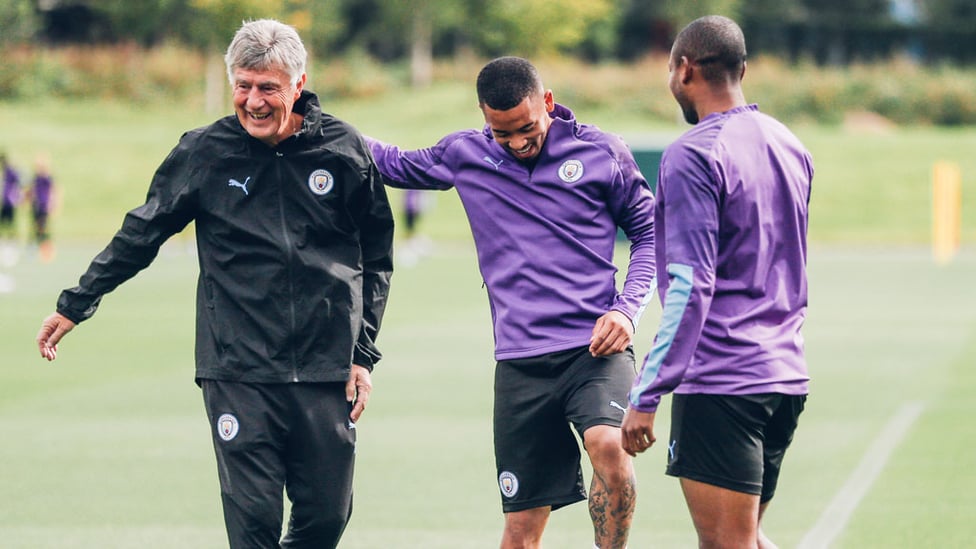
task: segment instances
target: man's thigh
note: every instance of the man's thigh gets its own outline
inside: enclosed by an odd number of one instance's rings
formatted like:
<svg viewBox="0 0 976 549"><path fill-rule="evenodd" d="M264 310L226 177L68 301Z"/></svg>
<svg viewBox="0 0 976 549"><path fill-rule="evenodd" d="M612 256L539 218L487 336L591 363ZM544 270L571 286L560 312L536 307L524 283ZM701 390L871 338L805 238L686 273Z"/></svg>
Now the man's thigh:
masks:
<svg viewBox="0 0 976 549"><path fill-rule="evenodd" d="M576 353L562 352L525 359L502 361L497 364L495 375L495 396L493 420L494 445L499 487L502 496L503 510L507 513L539 507L557 508L586 498L581 469L579 445L566 418L560 384L567 367L567 357Z"/></svg>
<svg viewBox="0 0 976 549"><path fill-rule="evenodd" d="M795 428L797 413L783 414L784 406L793 411L795 403L802 402L802 398L778 394L738 395L675 394L672 398L672 419L667 474L754 495L766 495L765 482L771 482L775 487L775 478L770 477L770 468L778 468Z"/></svg>

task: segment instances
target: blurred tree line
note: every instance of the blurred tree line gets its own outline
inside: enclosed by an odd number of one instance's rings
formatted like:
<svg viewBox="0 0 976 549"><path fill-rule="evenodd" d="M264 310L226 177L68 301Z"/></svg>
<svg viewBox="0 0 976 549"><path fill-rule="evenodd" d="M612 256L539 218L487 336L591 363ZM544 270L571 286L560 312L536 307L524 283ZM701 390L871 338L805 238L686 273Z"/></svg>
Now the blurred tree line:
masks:
<svg viewBox="0 0 976 549"><path fill-rule="evenodd" d="M696 17L710 13L723 13L738 20L746 32L752 54L771 54L792 60L809 59L821 65L838 65L886 58L905 53L924 61L940 60L971 64L976 58L976 0L697 0L654 2L643 0L550 0L542 3L511 0L0 0L0 44L25 43L57 45L134 43L148 48L170 41L201 48L222 48L242 20L271 16L295 25L313 52L340 55L356 49L383 61L410 59L415 81L424 82L431 59L472 53L484 57L510 53L529 55L557 53L591 61L636 59L652 51L666 51L677 29Z"/></svg>
<svg viewBox="0 0 976 549"><path fill-rule="evenodd" d="M674 104L666 94L647 94L651 78L665 78L662 62L677 31L692 19L711 12L729 15L743 25L750 51L750 93L776 116L836 123L849 111L869 111L897 123L976 124L976 0L549 0L543 3L513 0L0 0L0 101L45 97L119 99L142 102L164 99L198 100L209 114L226 109L226 75L221 53L242 21L270 16L296 26L311 53L311 85L324 98L369 97L402 87L404 81L420 87L436 79L449 79L486 59L500 55L523 55L546 66L547 79L575 106L613 104L663 120L674 120ZM328 62L329 72L317 72L316 63Z"/></svg>

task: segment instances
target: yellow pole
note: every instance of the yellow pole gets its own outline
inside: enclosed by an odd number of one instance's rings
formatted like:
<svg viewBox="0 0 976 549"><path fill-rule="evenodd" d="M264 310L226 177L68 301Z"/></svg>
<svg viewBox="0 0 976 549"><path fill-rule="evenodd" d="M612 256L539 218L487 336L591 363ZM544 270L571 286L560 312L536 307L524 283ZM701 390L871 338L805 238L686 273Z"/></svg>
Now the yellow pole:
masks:
<svg viewBox="0 0 976 549"><path fill-rule="evenodd" d="M946 161L939 161L934 164L933 171L933 253L935 261L941 264L945 264L952 260L959 248L961 235L961 173L958 164Z"/></svg>

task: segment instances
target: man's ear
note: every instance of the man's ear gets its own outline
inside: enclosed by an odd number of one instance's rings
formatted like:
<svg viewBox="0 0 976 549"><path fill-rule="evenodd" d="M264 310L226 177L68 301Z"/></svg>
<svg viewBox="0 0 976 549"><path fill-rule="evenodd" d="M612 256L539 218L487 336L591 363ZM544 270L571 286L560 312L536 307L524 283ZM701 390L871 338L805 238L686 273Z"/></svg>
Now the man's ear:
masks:
<svg viewBox="0 0 976 549"><path fill-rule="evenodd" d="M297 100L300 96L306 82L307 78L307 73L302 73L302 74L296 83L296 89L295 100Z"/></svg>
<svg viewBox="0 0 976 549"><path fill-rule="evenodd" d="M691 81L693 77L695 69L694 65L690 62L686 56L681 56L680 60L680 64L678 68L681 72L680 75L680 80L683 85L688 85Z"/></svg>

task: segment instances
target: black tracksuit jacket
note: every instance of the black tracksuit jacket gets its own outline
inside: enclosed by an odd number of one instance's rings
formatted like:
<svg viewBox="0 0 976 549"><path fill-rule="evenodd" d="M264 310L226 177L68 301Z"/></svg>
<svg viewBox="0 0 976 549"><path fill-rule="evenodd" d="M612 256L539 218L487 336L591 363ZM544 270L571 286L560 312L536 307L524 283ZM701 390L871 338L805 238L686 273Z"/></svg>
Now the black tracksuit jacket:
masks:
<svg viewBox="0 0 976 549"><path fill-rule="evenodd" d="M392 270L393 217L382 181L360 134L349 125L321 111L316 95L305 91L292 110L304 114L303 131L271 148L247 134L234 115L185 134L154 175L145 204L129 212L110 244L94 259L76 287L61 292L56 310L76 323L92 317L102 297L151 263L163 242L194 220L200 270L197 289L196 347L196 378L265 383L346 381L352 363L371 368L381 355L374 344L386 304Z"/></svg>

